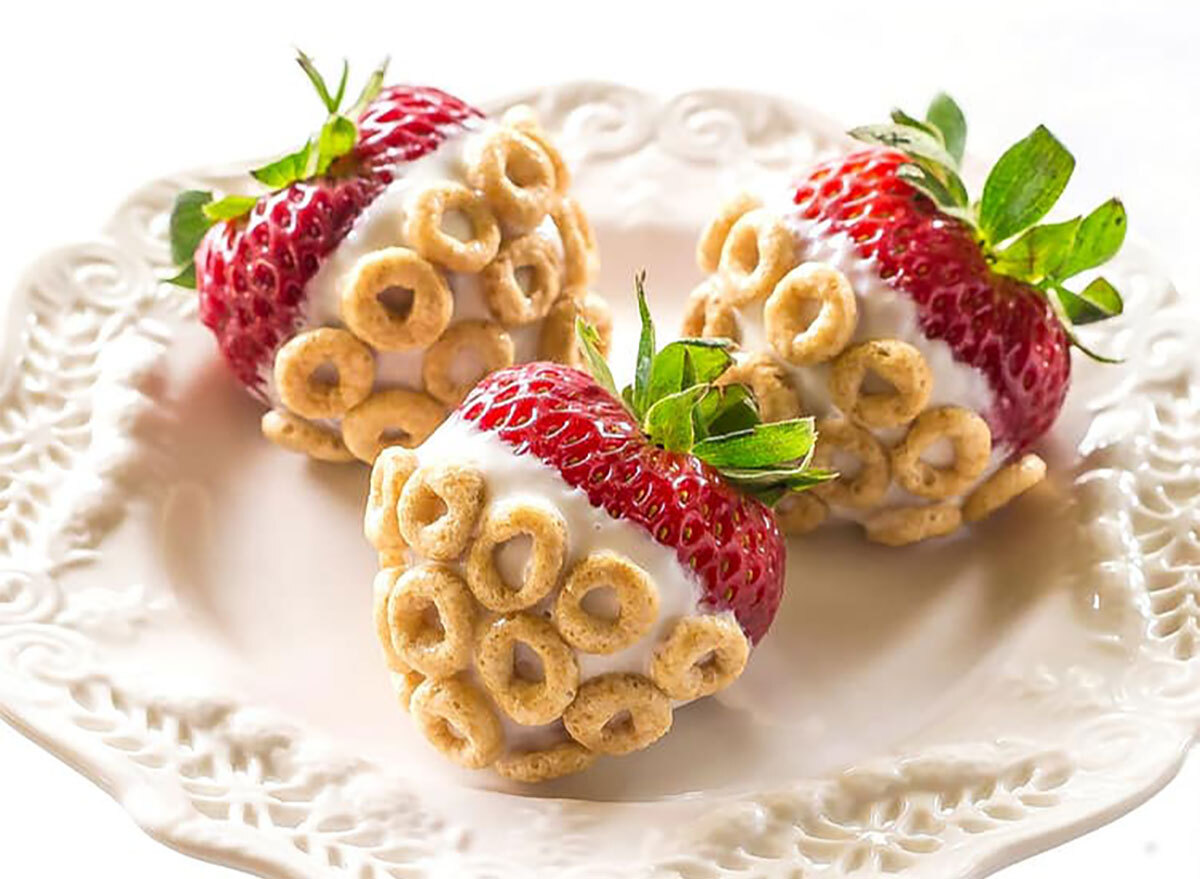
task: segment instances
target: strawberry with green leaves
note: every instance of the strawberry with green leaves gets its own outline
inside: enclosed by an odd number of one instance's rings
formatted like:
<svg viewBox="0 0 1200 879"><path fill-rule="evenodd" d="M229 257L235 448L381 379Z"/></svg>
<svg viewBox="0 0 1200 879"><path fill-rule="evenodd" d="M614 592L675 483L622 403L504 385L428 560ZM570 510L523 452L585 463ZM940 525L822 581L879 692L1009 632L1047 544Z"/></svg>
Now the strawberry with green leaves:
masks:
<svg viewBox="0 0 1200 879"><path fill-rule="evenodd" d="M1064 190L1076 164L1072 154L1042 125L1007 150L992 168L977 199L971 198L960 174L967 130L964 115L952 99L940 94L921 121L897 109L890 123L855 128L850 134L872 147L817 166L798 183L793 194L795 217L820 226L822 235L847 235L861 258L872 261L878 278L913 302L922 333L949 346L955 359L984 375L993 397L984 415L992 428L993 444L1021 452L1048 431L1059 413L1069 385L1072 345L1101 361L1106 359L1082 346L1075 328L1121 314L1123 301L1114 286L1101 275L1078 287L1071 279L1106 263L1120 248L1126 232L1126 213L1120 201L1112 198L1087 215L1040 224Z"/></svg>
<svg viewBox="0 0 1200 879"><path fill-rule="evenodd" d="M173 282L198 290L201 321L215 333L222 355L240 381L261 397L274 354L302 323L308 284L369 204L377 198L405 165L434 151L449 137L482 116L478 110L435 88L407 86L383 87L386 62L372 72L358 97L347 107L348 68L344 63L336 87L331 88L307 56L301 52L297 61L314 86L327 115L319 130L299 149L251 172L254 179L270 190L259 196L228 195L217 200L211 192L183 191L177 198L170 222L171 253L180 270Z"/></svg>

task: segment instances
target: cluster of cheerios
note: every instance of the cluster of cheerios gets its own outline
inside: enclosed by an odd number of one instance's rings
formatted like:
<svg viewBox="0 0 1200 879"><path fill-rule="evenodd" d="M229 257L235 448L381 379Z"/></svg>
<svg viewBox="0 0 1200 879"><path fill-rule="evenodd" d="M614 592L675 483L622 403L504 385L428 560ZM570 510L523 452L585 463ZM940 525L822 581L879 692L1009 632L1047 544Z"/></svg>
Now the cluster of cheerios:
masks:
<svg viewBox="0 0 1200 879"><path fill-rule="evenodd" d="M740 343L740 317L750 309L760 310L767 350L743 352L723 380L745 383L755 392L765 421L780 420L804 415L804 405L792 381L790 370L821 367L835 412L818 419L815 464L842 471L841 478L786 500L779 511L782 525L790 533L803 533L818 527L836 507L861 515L868 539L895 547L946 534L991 513L1044 478L1046 466L1036 455L1026 455L979 481L991 459L992 444L989 426L978 413L959 406L929 406L935 378L919 349L899 339L870 339L852 344L858 324L858 302L845 275L824 263L798 261L793 235L780 219L750 195L740 195L726 203L702 233L697 250L698 265L711 276L691 294L684 320L684 334L728 338ZM953 459L941 467L922 457L936 445L948 445ZM899 505L885 503L894 484L916 501ZM867 392L863 383L871 374L887 384L887 391Z"/></svg>
<svg viewBox="0 0 1200 879"><path fill-rule="evenodd" d="M589 222L578 204L568 195L569 171L527 107L507 112L501 123L478 135L482 140L468 162L466 182L437 181L416 192L406 207L401 243L366 254L351 269L342 288L339 311L343 327L320 327L300 332L278 350L274 363L274 380L282 406L263 416L262 433L283 447L329 461L372 460L387 445L419 446L482 375L515 362L511 329L539 324L537 357L573 363L579 358L573 340L575 317L582 314L607 338L612 328L606 304L588 290L598 270L597 248ZM376 353L421 351L420 389L376 387ZM455 295L446 272L476 274L491 316L482 320L455 320ZM451 213L466 220L470 237L459 237L443 227ZM387 292L408 291L408 299L400 309L385 302ZM541 232L549 216L562 247ZM476 362L483 371L463 376L462 363Z"/></svg>
<svg viewBox="0 0 1200 879"><path fill-rule="evenodd" d="M586 769L600 754L621 755L645 748L663 736L671 727L674 702L700 698L724 688L741 674L749 654L749 643L732 614L684 616L655 647L645 672L609 672L581 680L579 654L613 655L646 638L659 618L659 594L653 579L632 560L608 550L573 555L567 522L552 505L530 500L490 500L486 478L477 468L453 463L421 464L415 452L395 447L384 450L374 465L364 525L366 535L379 554L381 570L375 582L374 619L401 704L409 710L422 734L451 760L469 769L491 767L504 777L523 782L543 781ZM497 554L510 541L527 538L531 550L519 583L508 582L497 563ZM615 614L597 612L586 599L596 590L611 590L617 606ZM533 747L520 736L507 742L505 719L539 734ZM540 674L523 672L516 652L521 645L540 661Z"/></svg>

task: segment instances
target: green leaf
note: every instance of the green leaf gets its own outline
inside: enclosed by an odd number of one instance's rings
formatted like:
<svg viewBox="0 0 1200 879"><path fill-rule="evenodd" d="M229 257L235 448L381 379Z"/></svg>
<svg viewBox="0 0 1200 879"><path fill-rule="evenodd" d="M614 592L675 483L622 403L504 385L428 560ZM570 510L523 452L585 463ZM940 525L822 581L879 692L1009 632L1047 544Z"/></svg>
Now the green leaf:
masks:
<svg viewBox="0 0 1200 879"><path fill-rule="evenodd" d="M297 62L311 81L328 113L333 114L337 112L338 104L330 94L324 78L317 69L312 59L302 51L298 50ZM345 76L346 66L344 61L343 74L343 81Z"/></svg>
<svg viewBox="0 0 1200 879"><path fill-rule="evenodd" d="M1044 126L1038 126L1031 134L1011 147L1003 154L990 173L984 186L979 208L979 227L991 244L998 244L1027 228L1044 216L1055 203L1067 184L1075 164L1073 156Z"/></svg>
<svg viewBox="0 0 1200 879"><path fill-rule="evenodd" d="M955 161L956 165L961 163L964 153L967 130L965 117L958 105L950 96L940 92L932 101L926 113L926 120L940 131L947 151Z"/></svg>
<svg viewBox="0 0 1200 879"><path fill-rule="evenodd" d="M749 430L727 435L707 438L696 444L692 453L718 469L737 468L747 469L764 467L804 459L812 450L815 438L814 423L812 417L757 425Z"/></svg>
<svg viewBox="0 0 1200 879"><path fill-rule="evenodd" d="M284 156L266 165L251 171L251 175L257 180L272 189L281 189L297 181L305 179L308 174L313 145L310 140L299 150Z"/></svg>
<svg viewBox="0 0 1200 879"><path fill-rule="evenodd" d="M597 330L580 317L576 317L576 332L577 340L592 377L615 397L621 399L606 360L600 352L602 342Z"/></svg>
<svg viewBox="0 0 1200 879"><path fill-rule="evenodd" d="M179 273L172 277L164 279L167 282L188 289L196 289L196 270L194 261L190 261Z"/></svg>
<svg viewBox="0 0 1200 879"><path fill-rule="evenodd" d="M633 390L633 413L639 420L643 417L650 402L649 397L650 377L656 349L655 331L646 300L644 285L645 273L641 272L634 278L641 326Z"/></svg>
<svg viewBox="0 0 1200 879"><path fill-rule="evenodd" d="M752 392L744 385L736 383L718 387L711 387L706 395L700 399L694 411L697 438L703 439L712 436L750 430L761 421Z"/></svg>
<svg viewBox="0 0 1200 879"><path fill-rule="evenodd" d="M1058 277L1064 279L1107 262L1118 252L1123 243L1127 227L1127 218L1124 205L1115 198L1106 202L1084 218L1076 236L1073 249L1060 269Z"/></svg>
<svg viewBox="0 0 1200 879"><path fill-rule="evenodd" d="M334 115L323 126L318 137L316 172L318 176L327 172L331 164L337 159L349 153L354 147L357 137L357 129L354 123L345 116Z"/></svg>
<svg viewBox="0 0 1200 879"><path fill-rule="evenodd" d="M349 67L348 60L343 59L343 63L342 70L337 90L332 99L333 106L331 112L335 112L340 108L345 95L349 72Z"/></svg>
<svg viewBox="0 0 1200 879"><path fill-rule="evenodd" d="M257 202L257 198L252 196L229 195L218 201L206 203L202 209L205 216L210 220L214 222L236 219L250 212Z"/></svg>
<svg viewBox="0 0 1200 879"><path fill-rule="evenodd" d="M726 468L720 471L725 478L741 485L779 484L786 488L797 490L802 490L829 481L838 475L832 471L810 468L806 466L797 466L788 468L760 469Z"/></svg>
<svg viewBox="0 0 1200 879"><path fill-rule="evenodd" d="M1064 222L1037 226L1025 231L1007 247L997 253L994 268L997 272L1035 284L1039 283L1048 278L1058 278L1061 267L1071 254L1082 220L1078 217Z"/></svg>
<svg viewBox="0 0 1200 879"><path fill-rule="evenodd" d="M1055 289L1067 318L1072 325L1084 325L1104 320L1123 313L1123 301L1119 293L1112 284L1102 277L1097 277L1077 294L1059 285Z"/></svg>
<svg viewBox="0 0 1200 879"><path fill-rule="evenodd" d="M690 358L692 367L691 384L710 384L732 364L733 359L728 350L732 344L729 340L717 339L685 339L670 343L656 354L651 365L646 397L644 403L647 408L663 397L684 390L688 385L683 384L685 355Z"/></svg>
<svg viewBox="0 0 1200 879"><path fill-rule="evenodd" d="M848 132L852 137L865 142L897 149L911 156L919 156L952 169L955 165L955 161L938 139L924 131L901 125L885 123L858 127Z"/></svg>
<svg viewBox="0 0 1200 879"><path fill-rule="evenodd" d="M892 110L890 115L893 121L898 125L914 128L922 131L929 135L944 145L945 145L943 134L934 126L924 121L914 118L898 108Z"/></svg>
<svg viewBox="0 0 1200 879"><path fill-rule="evenodd" d="M205 212L204 208L213 201L212 192L195 190L187 190L179 193L175 198L169 222L169 234L172 260L175 265L186 268L191 265L195 251L205 234L214 222Z"/></svg>
<svg viewBox="0 0 1200 879"><path fill-rule="evenodd" d="M381 91L390 59L386 57L372 72L368 78L361 92L353 105L345 111L344 115L356 121L366 107Z"/></svg>
<svg viewBox="0 0 1200 879"><path fill-rule="evenodd" d="M709 390L704 385L695 385L676 393L663 397L651 405L642 423L644 430L653 442L668 450L684 452L691 449L694 441L694 427L692 412L699 399Z"/></svg>
<svg viewBox="0 0 1200 879"><path fill-rule="evenodd" d="M958 182L958 189L956 193L952 193L945 183L929 169L912 161L897 168L897 176L928 196L940 207L954 207L965 208L967 203L967 194L957 175L952 178Z"/></svg>

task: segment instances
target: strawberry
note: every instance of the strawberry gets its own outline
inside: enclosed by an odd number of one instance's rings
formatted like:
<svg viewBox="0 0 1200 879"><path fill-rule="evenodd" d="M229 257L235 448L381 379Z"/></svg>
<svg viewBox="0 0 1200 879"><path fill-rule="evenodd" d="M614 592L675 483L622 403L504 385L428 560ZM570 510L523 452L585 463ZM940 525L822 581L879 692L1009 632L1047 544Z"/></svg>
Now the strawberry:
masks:
<svg viewBox="0 0 1200 879"><path fill-rule="evenodd" d="M760 424L755 402L742 384L716 388L711 383L734 362L723 340L680 340L655 353L654 335L639 278L638 293L643 327L635 383L619 395L607 366L597 352L595 331L581 323L579 333L592 374L556 364L532 363L499 370L480 382L452 417L496 435L518 455L530 455L556 469L566 483L585 492L593 506L611 518L630 520L674 553L682 567L693 572L703 587L702 606L712 611L731 610L752 644L765 636L780 603L784 587L785 546L769 506L789 492L804 490L828 477L807 467L815 436L810 418Z"/></svg>
<svg viewBox="0 0 1200 879"><path fill-rule="evenodd" d="M241 382L261 396L262 378L277 350L299 325L305 302L305 288L332 250L343 240L356 219L392 180L398 167L436 150L447 136L483 114L458 99L434 88L406 86L381 87L387 63L375 70L354 106L341 111L347 80L346 65L333 95L310 59L301 52L298 60L330 114L318 133L300 149L250 173L272 191L258 197L230 196L215 202L210 192L186 191L178 195L171 220L172 254L181 271L172 281L198 290L201 321L215 333L224 359Z"/></svg>
<svg viewBox="0 0 1200 879"><path fill-rule="evenodd" d="M752 393L740 383L714 384L734 362L729 341L684 339L657 350L640 277L637 286L642 326L634 383L618 394L594 328L577 318L574 326L587 372L544 361L499 369L483 379L427 441L414 449L388 448L375 461L363 527L381 562L373 587L375 624L398 698L429 742L451 760L470 769L492 768L503 777L529 784L588 769L602 755L622 756L651 746L671 729L675 706L717 693L737 680L777 612L784 588L785 546L769 504L824 481L830 475L808 468L815 438L812 418L762 424Z"/></svg>
<svg viewBox="0 0 1200 879"><path fill-rule="evenodd" d="M1051 428L1063 404L1070 378L1070 346L1083 347L1075 337L1074 327L1120 314L1123 302L1111 284L1098 276L1077 294L1066 287L1068 277L1103 264L1119 250L1126 230L1126 212L1118 199L1107 201L1089 215L1047 225L1033 225L1049 211L1065 187L1074 167L1074 158L1046 128L1040 126L1004 154L989 174L979 200L971 202L959 174L966 132L965 118L949 96L937 97L923 122L895 110L892 123L855 128L851 135L874 146L817 166L796 185L793 198L797 216L851 237L860 256L873 261L880 278L912 299L925 336L948 343L956 359L983 373L994 397L986 416L996 444L1020 453Z"/></svg>

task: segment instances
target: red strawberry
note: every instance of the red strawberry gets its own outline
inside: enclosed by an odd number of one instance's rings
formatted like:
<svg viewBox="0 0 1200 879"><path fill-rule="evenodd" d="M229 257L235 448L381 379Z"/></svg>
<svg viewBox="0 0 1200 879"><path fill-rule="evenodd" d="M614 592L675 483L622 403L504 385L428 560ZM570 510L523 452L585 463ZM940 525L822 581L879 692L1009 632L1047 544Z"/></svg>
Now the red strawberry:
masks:
<svg viewBox="0 0 1200 879"><path fill-rule="evenodd" d="M383 68L375 72L359 100L343 114L338 111L345 89L345 67L335 96L330 95L323 79L303 54L299 61L313 82L330 115L320 134L298 151L252 173L274 190L256 199L233 196L214 203L210 193L191 191L180 193L172 219L172 244L175 261L185 269L175 281L198 288L201 320L215 333L223 356L236 376L255 393L261 393L262 375L278 347L294 332L301 318L307 284L360 215L394 177L399 166L436 150L450 133L481 112L433 87L396 86L380 90Z"/></svg>
<svg viewBox="0 0 1200 879"><path fill-rule="evenodd" d="M1031 226L1049 210L1066 185L1075 160L1044 127L1006 151L989 176L981 200L971 205L957 172L966 132L962 111L945 95L936 99L923 123L896 110L893 124L857 128L852 135L878 146L817 166L798 184L793 197L800 216L852 237L861 256L876 261L880 278L913 299L925 335L947 342L957 359L983 372L993 392L993 406L987 414L995 445L1007 445L1016 453L1030 446L1050 428L1060 411L1069 383L1072 327L1121 312L1121 299L1109 283L1098 278L1077 295L1062 285L1068 277L1106 262L1119 249L1125 232L1125 209L1114 198L1086 217L1044 226Z"/></svg>
<svg viewBox="0 0 1200 879"><path fill-rule="evenodd" d="M550 363L532 363L499 370L482 380L452 416L494 433L518 454L530 454L556 469L567 483L586 492L592 504L612 517L637 523L660 544L672 548L683 567L694 571L704 586L703 606L715 610L732 610L751 643L757 643L767 631L779 606L784 586L785 545L767 503L820 481L825 475L805 469L813 438L811 418L762 425L744 387L715 390L710 383L733 362L721 342L690 340L672 343L650 360L654 344L643 301L643 344L637 382L619 398L600 355L589 354L596 378L578 370Z"/></svg>

